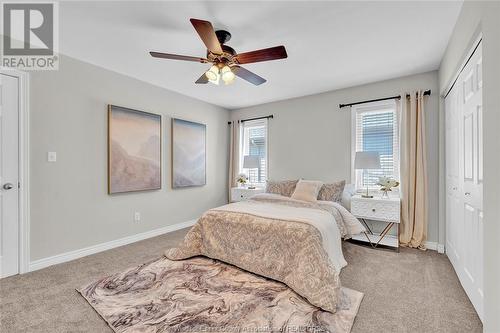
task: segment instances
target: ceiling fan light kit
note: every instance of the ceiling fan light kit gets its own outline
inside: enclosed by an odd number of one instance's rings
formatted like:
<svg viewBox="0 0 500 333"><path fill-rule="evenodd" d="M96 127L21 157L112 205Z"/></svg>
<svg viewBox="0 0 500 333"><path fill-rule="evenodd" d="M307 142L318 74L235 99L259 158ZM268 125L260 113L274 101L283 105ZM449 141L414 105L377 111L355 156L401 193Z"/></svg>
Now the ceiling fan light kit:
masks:
<svg viewBox="0 0 500 333"><path fill-rule="evenodd" d="M230 67L226 65L221 70L221 75L222 79L225 83L226 84L230 84L234 81L235 77L235 75L232 71Z"/></svg>
<svg viewBox="0 0 500 333"><path fill-rule="evenodd" d="M237 54L235 50L229 46L224 44L231 39L231 34L224 30L214 30L212 24L208 21L191 18L190 21L207 48L207 54L206 58L187 56L157 52L150 52L151 56L158 58L188 61L214 64L194 83L201 84L205 84L211 82L218 85L221 79L227 85L232 83L237 76L255 85L259 85L266 82L265 79L250 71L240 66L242 64L253 63L287 58L286 50L284 46L280 46Z"/></svg>
<svg viewBox="0 0 500 333"><path fill-rule="evenodd" d="M218 66L214 65L206 72L205 73L209 81L218 81L219 74L219 70Z"/></svg>
<svg viewBox="0 0 500 333"><path fill-rule="evenodd" d="M221 79L226 85L230 84L234 81L235 75L232 71L232 70L229 66L219 63L219 64L212 66L205 74L208 79L208 81L213 83L217 85L219 85Z"/></svg>

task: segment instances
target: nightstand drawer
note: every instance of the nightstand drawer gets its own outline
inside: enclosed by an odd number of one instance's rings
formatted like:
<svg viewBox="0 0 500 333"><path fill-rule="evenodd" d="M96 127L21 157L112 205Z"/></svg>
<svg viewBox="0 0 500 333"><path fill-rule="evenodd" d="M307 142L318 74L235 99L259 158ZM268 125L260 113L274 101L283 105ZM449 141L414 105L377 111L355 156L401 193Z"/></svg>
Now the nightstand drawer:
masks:
<svg viewBox="0 0 500 333"><path fill-rule="evenodd" d="M387 201L383 200L374 199L356 198L351 201L351 213L357 217L399 223L400 217L400 201L388 200Z"/></svg>
<svg viewBox="0 0 500 333"><path fill-rule="evenodd" d="M242 188L232 188L231 191L231 202L235 202L242 201L246 200L257 194L266 192L264 191L266 190L259 188L254 189Z"/></svg>
<svg viewBox="0 0 500 333"><path fill-rule="evenodd" d="M241 201L249 199L250 197L254 195L255 194L248 191L238 190L236 190L233 194L233 201Z"/></svg>

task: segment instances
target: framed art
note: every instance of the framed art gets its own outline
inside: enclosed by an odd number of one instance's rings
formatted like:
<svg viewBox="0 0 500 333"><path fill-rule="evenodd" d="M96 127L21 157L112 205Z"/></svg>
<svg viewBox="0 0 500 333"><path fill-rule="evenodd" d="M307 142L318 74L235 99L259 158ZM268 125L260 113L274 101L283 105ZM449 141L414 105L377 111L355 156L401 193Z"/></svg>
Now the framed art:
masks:
<svg viewBox="0 0 500 333"><path fill-rule="evenodd" d="M172 118L172 188L180 188L194 186L202 186L206 184L206 125L199 123L184 120L175 118Z"/></svg>
<svg viewBox="0 0 500 333"><path fill-rule="evenodd" d="M162 135L161 116L159 115L108 104L108 194L128 192L154 190L161 189L161 149Z"/></svg>

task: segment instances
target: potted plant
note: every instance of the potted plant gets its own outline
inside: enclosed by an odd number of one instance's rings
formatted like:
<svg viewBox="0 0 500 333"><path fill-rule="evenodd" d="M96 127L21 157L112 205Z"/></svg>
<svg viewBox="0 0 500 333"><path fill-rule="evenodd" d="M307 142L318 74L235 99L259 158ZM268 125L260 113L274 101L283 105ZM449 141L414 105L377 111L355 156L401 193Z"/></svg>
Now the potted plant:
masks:
<svg viewBox="0 0 500 333"><path fill-rule="evenodd" d="M239 174L236 180L237 184L238 182L239 187L244 187L248 180L246 175L244 173L240 173L242 174Z"/></svg>
<svg viewBox="0 0 500 333"><path fill-rule="evenodd" d="M381 186L380 190L383 192L382 195L383 198L388 198L388 192L393 190L391 189L399 186L399 182L389 177L379 177L379 181L378 181L377 185Z"/></svg>

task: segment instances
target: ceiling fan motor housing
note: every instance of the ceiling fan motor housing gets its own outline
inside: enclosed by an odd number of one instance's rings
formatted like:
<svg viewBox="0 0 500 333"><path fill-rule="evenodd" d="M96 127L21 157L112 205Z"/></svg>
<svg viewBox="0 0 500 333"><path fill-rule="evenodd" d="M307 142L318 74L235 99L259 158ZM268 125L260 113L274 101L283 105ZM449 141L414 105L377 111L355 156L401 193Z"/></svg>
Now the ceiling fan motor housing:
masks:
<svg viewBox="0 0 500 333"><path fill-rule="evenodd" d="M224 44L231 39L231 35L228 31L224 30L216 30L215 33L223 51L223 54L220 55L210 52L210 50L207 50L207 58L212 62L220 67L224 65L231 65L234 63L233 58L237 53L233 48Z"/></svg>
<svg viewBox="0 0 500 333"><path fill-rule="evenodd" d="M231 39L231 35L228 31L224 30L216 30L215 33L223 51L223 55L218 55L214 54L207 50L207 57L208 59L220 64L221 63L225 65L232 65L233 61L232 57L236 55L236 51L229 46L224 44Z"/></svg>
<svg viewBox="0 0 500 333"><path fill-rule="evenodd" d="M215 33L220 44L224 44L230 40L231 39L231 35L228 31L224 30L216 30Z"/></svg>

